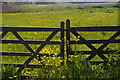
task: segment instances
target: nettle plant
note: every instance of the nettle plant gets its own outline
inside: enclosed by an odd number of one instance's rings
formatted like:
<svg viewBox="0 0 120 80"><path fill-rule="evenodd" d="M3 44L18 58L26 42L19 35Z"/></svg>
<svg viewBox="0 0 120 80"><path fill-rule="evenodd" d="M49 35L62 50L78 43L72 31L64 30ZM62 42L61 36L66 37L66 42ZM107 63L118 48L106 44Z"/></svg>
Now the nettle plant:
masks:
<svg viewBox="0 0 120 80"><path fill-rule="evenodd" d="M55 67L45 67L44 69L40 69L38 72L38 77L40 78L44 78L42 79L47 78L94 78L95 76L95 75L94 71L93 71L91 66L89 62L85 62L87 61L83 60L83 56L82 58L81 55L76 55L78 56L73 56L69 57L67 64L63 65L65 66Z"/></svg>
<svg viewBox="0 0 120 80"><path fill-rule="evenodd" d="M86 78L84 79L89 78L120 78L119 75L120 75L119 71L120 73L120 66L119 68L120 64L119 65L120 61L120 58L117 53L119 52L114 52L116 53L111 53L108 55L109 59L110 60L105 61L107 62L106 64L92 65L91 65L89 61L85 61L85 56L84 58L81 54L69 57L67 64L63 65L65 66L57 67L58 66L54 67L46 67L44 68L39 70L38 73L38 78L43 78L41 79L50 78L69 78L67 79L72 78Z"/></svg>
<svg viewBox="0 0 120 80"><path fill-rule="evenodd" d="M119 71L120 73L120 55L118 54L119 52L120 51L111 53L108 55L109 59L108 59L106 64L105 65L101 65L100 69L101 68L102 69L98 72L97 77L100 78L120 78L119 74L120 75Z"/></svg>
<svg viewBox="0 0 120 80"><path fill-rule="evenodd" d="M16 77L18 76L15 76L16 68L15 67L11 65L7 66L2 65L2 79L12 79Z"/></svg>

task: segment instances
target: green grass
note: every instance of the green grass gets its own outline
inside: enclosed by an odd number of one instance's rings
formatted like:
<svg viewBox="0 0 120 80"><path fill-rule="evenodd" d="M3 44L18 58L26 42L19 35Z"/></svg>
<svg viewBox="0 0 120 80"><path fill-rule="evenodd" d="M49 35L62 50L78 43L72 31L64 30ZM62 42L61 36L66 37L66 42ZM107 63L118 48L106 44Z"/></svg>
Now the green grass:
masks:
<svg viewBox="0 0 120 80"><path fill-rule="evenodd" d="M11 26L34 27L60 27L60 22L62 21L66 21L66 19L70 19L71 23L71 27L75 26L78 27L97 26L118 26L118 8L109 7L107 7L111 5L105 5L104 8L91 8L91 7L96 5L89 6L80 4L74 5L62 4L64 5L60 5L42 6L30 6L32 5L24 6L18 6L22 9L20 11L13 13L3 13L2 16L2 25L5 26ZM115 32L79 32L85 39L90 40L94 40L107 39L111 37ZM44 40L49 36L51 32L19 32L20 35L26 40ZM30 52L21 44L3 44L2 47L2 51L15 52ZM5 63L25 63L23 62L29 58L27 57L19 57L21 56L14 57L6 56L2 56L2 62ZM47 45L42 49L41 53L59 53L60 51L60 46L58 45ZM76 44L78 45L71 45L72 50L80 51L82 50L86 50L84 51L91 50L85 45L80 45ZM47 64L51 64L55 65L55 64L59 65L59 59L55 58L47 58L49 59L43 57ZM36 73L38 69L26 69L21 73L27 75L28 71L32 76L34 73L35 72L37 76L38 74ZM119 50L119 44L110 44L106 47L114 50ZM3 39L13 39L17 40L17 39L13 34L9 32ZM51 40L57 40L59 41L60 34L59 33ZM37 45L31 44L31 47L35 50L41 45ZM34 60L30 62L33 64L39 64L39 62L34 59ZM73 34L71 37L71 40L75 40L77 39ZM91 44L93 45L97 48L102 44ZM83 57L84 59L89 55L82 55L77 57ZM97 55L93 60L101 60ZM81 7L84 9L79 9L77 8ZM120 40L120 36L116 38ZM81 60L81 58L77 58L80 59L77 61ZM51 77L53 77L56 75L54 74L52 75L55 75ZM65 71L67 71L67 66L66 69ZM62 74L61 77L64 77ZM70 75L72 74L70 71ZM84 74L83 72L83 76L85 76ZM73 76L69 76L67 77L71 77ZM46 75L42 76L45 77L45 76ZM93 77L93 75L90 76Z"/></svg>
<svg viewBox="0 0 120 80"><path fill-rule="evenodd" d="M118 16L117 9L115 8L106 8L108 9L103 9L101 10L100 8L101 11L98 10L100 9L95 9L85 10L87 9L83 10L73 10L57 11L44 12L40 12L24 13L6 13L1 16L3 16L2 20L3 18L3 26L31 26L44 27L48 26L53 27L59 27L60 21L65 21L66 19L70 19L71 21L71 26L111 26L109 25L113 26L117 26L118 24ZM106 10L115 10L115 12L111 13L106 13L105 14ZM90 13L90 11L93 11L93 13ZM99 15L99 19L98 17Z"/></svg>

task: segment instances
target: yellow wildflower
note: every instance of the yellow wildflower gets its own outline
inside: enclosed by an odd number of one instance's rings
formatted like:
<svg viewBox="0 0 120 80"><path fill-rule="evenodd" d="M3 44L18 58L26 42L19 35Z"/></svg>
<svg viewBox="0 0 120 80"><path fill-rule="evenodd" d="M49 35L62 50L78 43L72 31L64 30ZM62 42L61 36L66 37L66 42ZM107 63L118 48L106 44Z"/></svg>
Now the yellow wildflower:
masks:
<svg viewBox="0 0 120 80"><path fill-rule="evenodd" d="M17 76L14 76L15 79Z"/></svg>
<svg viewBox="0 0 120 80"><path fill-rule="evenodd" d="M13 77L9 77L9 79L13 79Z"/></svg>

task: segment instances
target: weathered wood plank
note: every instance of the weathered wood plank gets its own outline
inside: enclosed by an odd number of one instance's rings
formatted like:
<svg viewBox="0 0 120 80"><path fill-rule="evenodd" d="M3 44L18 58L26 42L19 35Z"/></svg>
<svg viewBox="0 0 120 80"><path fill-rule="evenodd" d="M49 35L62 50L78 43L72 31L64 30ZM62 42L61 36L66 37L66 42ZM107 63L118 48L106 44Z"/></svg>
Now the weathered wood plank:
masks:
<svg viewBox="0 0 120 80"><path fill-rule="evenodd" d="M32 54L33 53L21 52L0 52L0 55L5 56L31 56ZM51 56L51 57L55 56L59 57L60 55L61 54L49 53L40 53L37 55L42 56L49 56L47 57Z"/></svg>
<svg viewBox="0 0 120 80"><path fill-rule="evenodd" d="M63 20L60 24L61 28L61 34L60 32L61 36L60 38L61 42L61 46L60 48L61 60L63 60L64 61L65 57L64 44L64 24ZM64 63L65 62L61 62L62 67L64 64Z"/></svg>
<svg viewBox="0 0 120 80"><path fill-rule="evenodd" d="M59 41L44 41L32 40L25 40L24 42L28 44L61 44L61 42ZM1 43L20 43L20 44L22 43L18 40L1 40Z"/></svg>
<svg viewBox="0 0 120 80"><path fill-rule="evenodd" d="M107 41L109 40L87 40L85 41L91 44L95 44L109 42ZM84 44L86 43L82 41L78 41L72 40L71 39L70 44ZM111 41L108 43L120 43L120 39L115 39L117 40Z"/></svg>
<svg viewBox="0 0 120 80"><path fill-rule="evenodd" d="M74 55L75 53L80 54L92 54L92 51L72 51L71 50L70 55ZM118 53L116 54L120 54L120 52L117 52L119 50L111 50L109 51L101 51L102 54L110 54L114 52L116 52Z"/></svg>
<svg viewBox="0 0 120 80"><path fill-rule="evenodd" d="M4 27L6 26L0 28L2 28L2 31L53 31L57 30L60 31L61 29L57 27ZM90 27L71 27L71 29L75 29L77 31L119 31L119 28L120 26L101 26L103 27L97 26L92 26Z"/></svg>
<svg viewBox="0 0 120 80"><path fill-rule="evenodd" d="M0 38L2 38L9 32L7 31L3 31L1 35L0 33Z"/></svg>
<svg viewBox="0 0 120 80"><path fill-rule="evenodd" d="M2 27L2 31L31 31L29 32L34 31L56 31L54 30L60 31L62 29L55 27L57 28L51 27Z"/></svg>
<svg viewBox="0 0 120 80"><path fill-rule="evenodd" d="M69 57L68 57L70 53L70 20L68 18L66 21L66 47L67 59L67 61Z"/></svg>
<svg viewBox="0 0 120 80"><path fill-rule="evenodd" d="M101 26L97 26L95 27L71 27L71 29L75 29L77 31L119 31L119 28L120 26L105 26L99 27Z"/></svg>

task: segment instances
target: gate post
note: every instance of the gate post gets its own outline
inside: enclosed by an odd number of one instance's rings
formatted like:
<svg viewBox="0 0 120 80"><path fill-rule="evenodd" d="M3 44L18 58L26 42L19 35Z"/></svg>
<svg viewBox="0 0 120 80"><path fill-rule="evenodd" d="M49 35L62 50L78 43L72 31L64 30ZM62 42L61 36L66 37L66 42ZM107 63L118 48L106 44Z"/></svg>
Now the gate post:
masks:
<svg viewBox="0 0 120 80"><path fill-rule="evenodd" d="M61 35L60 39L61 43L61 50L60 48L61 52L60 50L61 54L61 58L62 60L61 64L63 67L64 63L64 57L65 59L64 49L64 22L62 22L64 21L60 22L61 32L60 37Z"/></svg>
<svg viewBox="0 0 120 80"><path fill-rule="evenodd" d="M68 63L68 59L70 52L70 20L68 18L66 21L66 51L67 57L67 61Z"/></svg>

